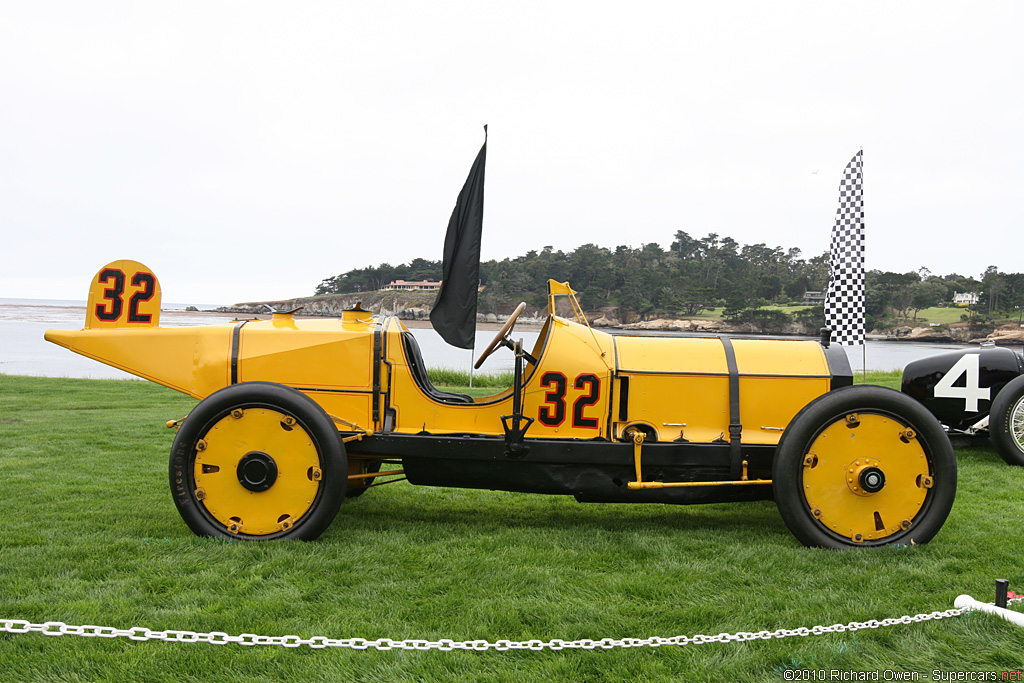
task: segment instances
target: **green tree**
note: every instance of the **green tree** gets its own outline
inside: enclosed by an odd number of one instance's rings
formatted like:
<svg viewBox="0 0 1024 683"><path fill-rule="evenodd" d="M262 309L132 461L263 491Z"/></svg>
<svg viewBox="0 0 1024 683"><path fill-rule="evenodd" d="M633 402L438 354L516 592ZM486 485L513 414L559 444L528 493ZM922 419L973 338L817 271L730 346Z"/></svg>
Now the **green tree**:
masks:
<svg viewBox="0 0 1024 683"><path fill-rule="evenodd" d="M829 253L824 253L805 259L799 249L768 246L764 243L741 245L731 238L714 233L696 239L684 230L676 230L667 250L654 241L635 247L624 245L610 248L587 242L566 253L548 246L511 258L481 262L480 277L485 288L480 297L481 310L503 313L521 299L539 308L546 306L546 280L570 281L588 309L617 305L621 315L647 317L655 315L695 315L707 308L725 303L731 315L758 310L766 301L800 301L808 290L823 291L828 287ZM979 280L957 274L935 277L927 268L905 273L871 271L866 274L866 314L873 320L895 315L907 322L913 314L915 321L920 310L949 301L954 292L980 292L982 301L968 313L991 317L1015 313L1014 306L1024 306L1024 274L1001 272L991 265ZM316 294L362 292L380 289L395 279L436 280L441 278L441 262L416 257L407 264L366 266L323 279L316 287Z"/></svg>
<svg viewBox="0 0 1024 683"><path fill-rule="evenodd" d="M876 271L873 275L874 284L883 296L884 305L892 309L895 315L902 316L904 321L908 320L913 303L916 285L920 282L920 276L915 272L901 274L892 272L879 273Z"/></svg>
<svg viewBox="0 0 1024 683"><path fill-rule="evenodd" d="M948 290L946 286L935 279L931 279L926 281L915 283L911 286L912 297L909 310L913 311L913 318L916 322L918 312L923 309L938 306L939 304L948 300Z"/></svg>

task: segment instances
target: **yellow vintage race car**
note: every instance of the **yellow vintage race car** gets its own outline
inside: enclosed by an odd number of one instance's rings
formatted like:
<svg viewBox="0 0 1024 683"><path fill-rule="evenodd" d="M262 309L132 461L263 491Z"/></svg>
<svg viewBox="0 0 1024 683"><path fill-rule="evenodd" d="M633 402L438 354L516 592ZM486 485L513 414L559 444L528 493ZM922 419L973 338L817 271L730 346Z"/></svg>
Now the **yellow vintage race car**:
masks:
<svg viewBox="0 0 1024 683"><path fill-rule="evenodd" d="M197 327L159 327L160 287L152 271L134 261L117 261L100 270L91 285L85 329L47 331L47 341L192 396L200 402L177 426L169 464L170 491L183 520L198 535L240 539L317 538L331 523L344 499L402 474L412 484L569 495L582 502L687 504L774 498L786 524L803 544L834 548L926 543L939 531L953 505L957 464L950 443L939 422L918 402L898 392L875 386L855 386L844 350L821 341L611 335L589 327L568 284L550 282L549 314L531 351L511 338L521 303L477 361L503 348L515 355L514 386L482 399L440 390L431 384L415 338L397 317L374 317L357 306L337 319L296 319L294 312L275 313L271 320L247 320ZM556 315L555 296L567 296L576 320Z"/></svg>

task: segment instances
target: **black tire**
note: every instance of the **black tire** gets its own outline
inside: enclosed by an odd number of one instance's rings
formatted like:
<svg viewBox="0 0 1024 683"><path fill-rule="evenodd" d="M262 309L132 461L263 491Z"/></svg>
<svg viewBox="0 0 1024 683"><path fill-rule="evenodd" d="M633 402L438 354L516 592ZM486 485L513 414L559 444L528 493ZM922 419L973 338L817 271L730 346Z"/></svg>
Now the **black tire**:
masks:
<svg viewBox="0 0 1024 683"><path fill-rule="evenodd" d="M781 515L792 533L805 545L837 549L895 544L902 545L927 543L938 532L950 512L955 498L957 469L954 451L941 425L922 405L897 391L882 387L864 385L839 389L819 397L803 408L789 424L775 453L772 472L774 496Z"/></svg>
<svg viewBox="0 0 1024 683"><path fill-rule="evenodd" d="M1024 374L1007 383L994 399L991 406L989 431L991 440L995 445L998 453L1009 465L1024 466Z"/></svg>
<svg viewBox="0 0 1024 683"><path fill-rule="evenodd" d="M347 464L344 446L330 418L316 402L295 389L270 382L247 382L222 388L199 403L180 426L172 447L169 471L172 496L183 521L199 536L251 540L290 539L313 540L326 530L334 519L345 496L347 481Z"/></svg>
<svg viewBox="0 0 1024 683"><path fill-rule="evenodd" d="M351 458L348 463L348 471L349 475L377 473L381 468L381 460L370 458ZM346 499L356 498L366 492L370 485L374 482L375 478L360 479L358 484L349 483L345 495Z"/></svg>

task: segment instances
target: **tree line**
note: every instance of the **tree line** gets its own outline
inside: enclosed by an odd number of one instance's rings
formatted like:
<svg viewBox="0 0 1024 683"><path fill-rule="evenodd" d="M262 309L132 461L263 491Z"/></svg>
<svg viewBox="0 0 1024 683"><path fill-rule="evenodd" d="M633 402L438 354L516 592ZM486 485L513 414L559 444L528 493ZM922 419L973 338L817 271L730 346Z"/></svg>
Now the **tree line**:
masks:
<svg viewBox="0 0 1024 683"><path fill-rule="evenodd" d="M621 245L611 249L588 243L566 252L548 246L516 257L482 262L480 268L481 289L479 303L480 312L506 313L521 300L541 309L546 305L546 280L570 281L586 310L613 309L622 320L693 316L711 308L724 308L724 316L739 320L766 315L765 306L803 303L806 292L826 291L829 278L829 252L805 258L800 249L738 244L734 239L713 233L697 239L680 229L667 249L655 242L636 247ZM903 273L869 271L866 275L868 330L884 319L913 321L921 310L951 302L955 292L978 292L980 300L968 313L981 318L1016 317L1017 306L1024 306L1024 273L1002 273L993 265L977 278L955 274L936 276L925 268ZM441 280L441 262L417 258L406 264L392 265L388 263L355 269L323 280L316 288L316 294L343 293L380 290L394 280ZM820 306L802 315L812 319L820 314Z"/></svg>

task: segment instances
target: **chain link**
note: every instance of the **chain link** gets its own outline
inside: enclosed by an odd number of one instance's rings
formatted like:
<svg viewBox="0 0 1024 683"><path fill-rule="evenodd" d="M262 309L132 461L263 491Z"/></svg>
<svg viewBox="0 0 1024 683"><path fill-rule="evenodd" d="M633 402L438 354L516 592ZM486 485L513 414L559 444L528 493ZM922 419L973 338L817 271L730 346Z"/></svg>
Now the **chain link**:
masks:
<svg viewBox="0 0 1024 683"><path fill-rule="evenodd" d="M235 644L245 646L278 646L288 648L308 647L313 649L334 648L387 651L394 650L485 651L582 649L586 650L694 645L815 636L910 624L959 616L970 610L953 608L949 610L877 620L769 631L726 633L711 635L610 639L566 641L560 639L519 641L499 640L493 643L485 640L456 641L448 639L435 641L411 639L397 641L387 638L372 640L361 638L334 639L322 636L303 638L297 635L265 636L248 633L233 636L223 632L206 633L182 630L155 631L145 627L122 629L93 625L71 625L58 621L49 621L39 624L17 619L0 619L0 631L14 634L39 633L48 636L74 635L83 637L126 638L137 641L157 640L181 643ZM1022 602L1024 598L1014 598L1010 603Z"/></svg>

